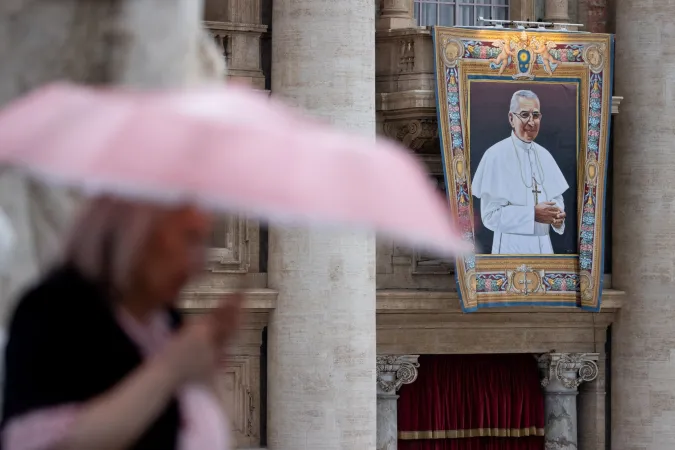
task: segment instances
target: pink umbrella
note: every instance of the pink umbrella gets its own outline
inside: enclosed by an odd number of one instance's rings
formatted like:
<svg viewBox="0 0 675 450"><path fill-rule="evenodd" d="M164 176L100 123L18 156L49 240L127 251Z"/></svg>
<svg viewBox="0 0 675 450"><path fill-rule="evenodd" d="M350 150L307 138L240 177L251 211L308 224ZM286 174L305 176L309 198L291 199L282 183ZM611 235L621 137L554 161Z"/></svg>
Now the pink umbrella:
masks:
<svg viewBox="0 0 675 450"><path fill-rule="evenodd" d="M82 189L91 194L111 194L156 202L191 202L218 212L244 212L265 220L289 222L294 224L325 223L369 228L447 255L468 248L456 231L446 202L434 189L423 168L412 155L392 143L359 137L307 118L262 94L240 87L213 86L187 91L161 92L142 92L120 89L100 89L55 83L14 102L0 112L0 162L46 180Z"/></svg>

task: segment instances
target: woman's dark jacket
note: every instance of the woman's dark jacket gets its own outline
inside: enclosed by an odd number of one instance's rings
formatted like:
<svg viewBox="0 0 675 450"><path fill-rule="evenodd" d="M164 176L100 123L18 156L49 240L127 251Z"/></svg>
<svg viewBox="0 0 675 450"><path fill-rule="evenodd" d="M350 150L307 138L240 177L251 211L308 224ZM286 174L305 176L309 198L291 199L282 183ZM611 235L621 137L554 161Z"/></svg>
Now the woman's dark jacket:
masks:
<svg viewBox="0 0 675 450"><path fill-rule="evenodd" d="M107 392L142 363L140 351L117 324L111 304L103 290L83 277L78 271L69 267L60 267L23 295L15 311L9 327L8 343L5 352L2 425L13 418L35 410L63 404L85 402ZM140 450L175 449L179 423L178 403L174 398L162 414L132 448ZM178 327L181 321L175 311L171 311L174 327Z"/></svg>

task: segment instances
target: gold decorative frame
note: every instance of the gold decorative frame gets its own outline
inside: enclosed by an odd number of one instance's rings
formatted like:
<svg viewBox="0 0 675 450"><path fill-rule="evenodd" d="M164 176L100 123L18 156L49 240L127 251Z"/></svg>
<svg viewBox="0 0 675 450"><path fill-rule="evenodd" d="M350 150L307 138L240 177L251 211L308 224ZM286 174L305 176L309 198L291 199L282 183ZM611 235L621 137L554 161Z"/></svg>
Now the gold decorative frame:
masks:
<svg viewBox="0 0 675 450"><path fill-rule="evenodd" d="M466 240L474 242L473 198L471 194L470 160L469 85L471 77L492 78L501 82L518 81L550 83L571 80L578 84L580 111L578 138L577 177L578 219L578 255L467 255L457 260L456 272L458 289L463 310L472 311L486 307L513 306L577 306L594 312L600 309L602 291L605 189L611 106L613 55L613 39L612 35L545 31L454 28L436 27L434 31L438 111L447 192L451 207Z"/></svg>

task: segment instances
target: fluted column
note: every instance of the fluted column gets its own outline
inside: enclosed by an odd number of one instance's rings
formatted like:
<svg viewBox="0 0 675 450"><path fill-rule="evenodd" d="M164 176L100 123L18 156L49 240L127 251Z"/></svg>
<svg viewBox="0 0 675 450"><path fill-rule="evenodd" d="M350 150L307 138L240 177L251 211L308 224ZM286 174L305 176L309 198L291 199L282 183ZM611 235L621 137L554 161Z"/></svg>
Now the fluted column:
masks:
<svg viewBox="0 0 675 450"><path fill-rule="evenodd" d="M405 355L401 356L387 355L377 356L377 450L396 450L398 433L397 418L397 392L402 385L413 383L417 378L418 361L419 355Z"/></svg>
<svg viewBox="0 0 675 450"><path fill-rule="evenodd" d="M276 309L271 317L268 338L268 447L272 450L341 450L346 449L373 450L376 445L375 243L373 235L359 231L341 232L313 229L272 227L269 237L269 286L279 291ZM374 138L375 132L375 6L372 0L274 0L273 5L272 65L272 94L281 97L314 115Z"/></svg>
<svg viewBox="0 0 675 450"><path fill-rule="evenodd" d="M675 305L673 297L675 282L675 235L672 228L675 221L675 153L672 146L675 129L675 74L667 62L672 43L672 19L675 14L675 3L670 0L632 1L617 0L616 7L615 93L625 96L614 126L614 176L612 276L613 287L627 292L612 328L612 450L658 450L675 448L675 351Z"/></svg>
<svg viewBox="0 0 675 450"><path fill-rule="evenodd" d="M580 354L551 353L540 356L539 361L542 372L542 383L545 393L545 416L546 420L545 445L545 450L576 450L578 446L578 424L577 403L578 387L585 382L590 382L596 379L599 373L597 363L599 354L589 353Z"/></svg>
<svg viewBox="0 0 675 450"><path fill-rule="evenodd" d="M568 0L545 0L545 21L548 22L564 23L569 22Z"/></svg>

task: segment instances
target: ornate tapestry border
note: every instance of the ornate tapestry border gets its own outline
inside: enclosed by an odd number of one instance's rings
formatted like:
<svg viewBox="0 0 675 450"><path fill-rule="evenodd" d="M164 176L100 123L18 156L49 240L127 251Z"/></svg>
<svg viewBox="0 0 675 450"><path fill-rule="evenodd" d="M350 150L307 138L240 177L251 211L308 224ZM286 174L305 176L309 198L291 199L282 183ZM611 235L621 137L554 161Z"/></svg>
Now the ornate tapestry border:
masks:
<svg viewBox="0 0 675 450"><path fill-rule="evenodd" d="M578 80L580 84L580 118L578 168L578 254L516 257L472 254L458 259L456 267L457 286L463 310L467 312L487 307L521 306L575 306L591 311L600 311L604 262L604 224L607 162L610 125L614 42L611 35L600 34L435 27L433 34L435 53L438 119L447 192L451 207L466 240L474 243L473 201L470 189L468 138L468 93L466 87L470 76L531 81Z"/></svg>

